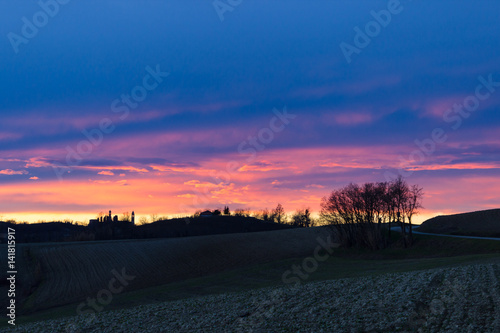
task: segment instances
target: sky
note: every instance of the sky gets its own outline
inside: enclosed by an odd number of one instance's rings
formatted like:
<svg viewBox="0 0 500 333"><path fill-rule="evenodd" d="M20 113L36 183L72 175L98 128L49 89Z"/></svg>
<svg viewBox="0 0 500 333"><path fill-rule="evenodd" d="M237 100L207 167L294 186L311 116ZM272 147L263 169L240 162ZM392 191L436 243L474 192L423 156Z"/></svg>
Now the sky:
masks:
<svg viewBox="0 0 500 333"><path fill-rule="evenodd" d="M230 207L253 210L275 207L279 201L288 212L307 207L318 213L322 197L347 184L386 181L398 175L424 188L423 210L417 222L436 215L500 208L500 2L491 0L391 1L204 0L136 1L21 0L0 2L0 220L10 218L28 221L67 219L84 221L110 209L116 214L134 211L137 216L193 214L197 209Z"/></svg>

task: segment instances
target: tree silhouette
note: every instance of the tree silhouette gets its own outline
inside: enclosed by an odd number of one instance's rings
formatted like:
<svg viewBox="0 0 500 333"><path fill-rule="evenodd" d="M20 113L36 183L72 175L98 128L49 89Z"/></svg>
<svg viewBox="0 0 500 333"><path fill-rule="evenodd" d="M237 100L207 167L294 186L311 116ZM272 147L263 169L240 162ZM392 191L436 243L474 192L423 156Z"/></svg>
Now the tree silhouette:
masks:
<svg viewBox="0 0 500 333"><path fill-rule="evenodd" d="M423 189L416 185L413 185L409 190L407 194L408 195L403 206L403 211L405 215L408 220L409 226L409 236L410 242L413 242L412 225L412 218L414 215L419 213L419 209L423 207L421 202L423 198L424 192L423 194Z"/></svg>
<svg viewBox="0 0 500 333"><path fill-rule="evenodd" d="M120 219L120 221L129 222L130 222L130 214L129 212L125 212L123 213L122 214L122 215Z"/></svg>
<svg viewBox="0 0 500 333"><path fill-rule="evenodd" d="M284 222L285 214L285 212L283 207L279 202L277 206L272 212L273 220L276 221L277 223L281 223Z"/></svg>
<svg viewBox="0 0 500 333"><path fill-rule="evenodd" d="M234 211L234 215L238 217L242 217L246 216L245 213L246 215L246 211L243 209L237 209Z"/></svg>
<svg viewBox="0 0 500 333"><path fill-rule="evenodd" d="M298 209L292 217L292 222L291 220L292 225L300 227L308 227L312 225L312 222L310 214L310 210L311 209L307 208L305 209L299 210Z"/></svg>
<svg viewBox="0 0 500 333"><path fill-rule="evenodd" d="M404 178L400 177L389 183L367 183L363 185L350 184L338 190L334 190L328 198L323 198L321 205L321 216L323 220L330 224L334 225L342 243L346 246L353 246L357 245L374 249L386 247L387 243L383 232L382 221L389 222L389 240L391 222L397 222L401 225L402 240L405 247L412 242L411 220L414 215L418 213L418 209L422 207L421 202L423 195L422 189L416 185L409 187ZM410 226L410 233L407 237L406 220Z"/></svg>

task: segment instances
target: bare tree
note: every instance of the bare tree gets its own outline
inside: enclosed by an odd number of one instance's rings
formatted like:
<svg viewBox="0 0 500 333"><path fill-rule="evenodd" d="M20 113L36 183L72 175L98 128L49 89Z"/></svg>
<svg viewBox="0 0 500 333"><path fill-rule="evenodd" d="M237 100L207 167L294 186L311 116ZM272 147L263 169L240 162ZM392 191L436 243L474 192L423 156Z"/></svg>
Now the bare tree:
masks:
<svg viewBox="0 0 500 333"><path fill-rule="evenodd" d="M384 216L388 224L388 233L389 241L391 238L391 230L392 224L395 220L395 215L394 210L395 212L394 206L395 208L394 200L392 194L392 188L390 183L386 183L385 192L382 197Z"/></svg>
<svg viewBox="0 0 500 333"><path fill-rule="evenodd" d="M271 214L268 208L264 208L266 209L262 210L262 219L265 221L269 221L270 219Z"/></svg>
<svg viewBox="0 0 500 333"><path fill-rule="evenodd" d="M358 221L356 215L356 199L357 185L351 184L343 188L334 190L328 198L323 198L321 204L321 217L326 223L334 226L341 241L345 247L350 247L356 245L355 225Z"/></svg>
<svg viewBox="0 0 500 333"><path fill-rule="evenodd" d="M277 206L272 213L273 219L275 222L280 223L280 224L285 222L285 212L283 207L279 202Z"/></svg>
<svg viewBox="0 0 500 333"><path fill-rule="evenodd" d="M292 225L300 227L308 227L312 226L312 221L309 207L305 209L298 210L292 215L291 220Z"/></svg>
<svg viewBox="0 0 500 333"><path fill-rule="evenodd" d="M249 210L245 209L237 209L234 211L234 215L240 217L250 217L251 214Z"/></svg>
<svg viewBox="0 0 500 333"><path fill-rule="evenodd" d="M265 221L269 221L270 219L271 214L267 208L266 209L255 211L253 215L254 215L255 218Z"/></svg>
<svg viewBox="0 0 500 333"><path fill-rule="evenodd" d="M423 208L422 204L423 194L424 196L423 189L416 185L414 185L409 188L405 202L403 206L403 212L408 220L409 226L409 238L411 243L413 242L412 223L412 217L419 213L419 209Z"/></svg>
<svg viewBox="0 0 500 333"><path fill-rule="evenodd" d="M126 212L122 213L122 215L120 221L130 222L130 214L129 212Z"/></svg>

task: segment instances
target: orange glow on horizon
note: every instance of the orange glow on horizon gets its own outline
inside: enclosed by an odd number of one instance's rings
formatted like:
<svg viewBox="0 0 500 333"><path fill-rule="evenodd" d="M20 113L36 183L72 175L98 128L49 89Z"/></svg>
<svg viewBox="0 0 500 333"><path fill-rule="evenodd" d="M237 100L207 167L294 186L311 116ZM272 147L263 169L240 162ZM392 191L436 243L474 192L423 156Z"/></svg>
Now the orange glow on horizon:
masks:
<svg viewBox="0 0 500 333"><path fill-rule="evenodd" d="M255 158L235 153L206 159L197 165L160 165L154 164L138 166L133 164L114 167L81 166L74 168L90 176L75 178L70 173L64 181L38 179L31 174L25 176L28 180L5 184L0 187L0 198L7 208L0 213L1 218L32 222L40 220L72 220L86 222L101 212L113 211L113 215L135 211L138 218L155 214L161 216L188 216L201 209L220 209L227 205L233 210L240 208L254 211L266 208L271 209L281 202L288 213L308 207L317 215L320 209L321 198L328 195L333 189L353 181L359 182L381 181L381 165L394 167L395 155L388 147L340 147L334 151L329 147L298 149L264 150ZM418 178L417 172L407 182L422 185L426 194L424 201L425 210L414 221L419 223L442 212L459 213L475 210L498 208L498 191L500 180L494 177L476 176L471 178L457 177L438 179ZM483 165L469 164L458 164L457 168L489 169L495 167L487 163ZM47 162L34 158L29 163L43 167ZM434 171L442 167L436 166L427 168ZM351 172L358 172L360 176L353 176ZM376 169L380 176L373 176Z"/></svg>

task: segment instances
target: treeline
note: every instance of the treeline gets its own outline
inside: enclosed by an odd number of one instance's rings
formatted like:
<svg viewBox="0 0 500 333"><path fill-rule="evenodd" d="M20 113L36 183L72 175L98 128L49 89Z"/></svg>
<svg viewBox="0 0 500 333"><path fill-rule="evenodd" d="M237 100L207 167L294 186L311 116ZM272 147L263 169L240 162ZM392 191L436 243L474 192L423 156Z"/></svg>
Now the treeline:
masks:
<svg viewBox="0 0 500 333"><path fill-rule="evenodd" d="M181 237L214 233L214 228L219 232L248 232L261 227L253 224L260 221L268 222L263 229L277 227L309 227L328 224L335 228L341 243L346 247L358 246L373 249L387 248L391 241L391 224L400 228L402 244L406 247L413 243L412 220L422 206L423 189L416 185L409 185L401 176L390 182L368 183L360 185L352 183L334 191L329 196L322 199L319 219L314 219L309 208L300 209L291 214L287 214L284 208L279 202L274 209L264 209L252 212L246 209L236 209L233 213L228 206L203 212L198 210L193 216L176 218L160 217L152 213L151 224L145 216L141 217L135 226L126 222L130 220L130 215L126 211L119 221L111 223L99 223L83 228L71 222L30 225L30 230L41 228L37 233L30 233L26 230L25 235L33 235L25 241L48 241L99 240L155 237L161 234L165 237ZM221 215L232 216L232 219L220 218L211 221L203 219L207 215L217 217ZM159 230L140 228L155 224L162 225ZM228 222L235 223L242 222L241 228L224 223ZM199 226L193 226L199 222Z"/></svg>
<svg viewBox="0 0 500 333"><path fill-rule="evenodd" d="M400 177L391 182L367 183L362 185L350 184L342 188L333 191L330 196L322 199L321 208L321 218L336 229L342 244L347 247L357 246L378 249L384 248L389 244L391 237L391 224L396 223L400 226L403 245L408 246L413 242L412 227L412 219L422 206L423 189L416 185L409 186L403 178Z"/></svg>
<svg viewBox="0 0 500 333"><path fill-rule="evenodd" d="M266 222L282 224L287 224L298 227L312 227L318 224L318 221L312 218L310 208L297 209L293 214L287 214L283 206L279 202L274 209L268 209L266 208L262 210L253 211L246 209L236 209L232 213L227 205L223 209L207 210L213 214L211 215L218 216L223 215L241 217L252 217ZM198 217L203 213L200 209L192 217Z"/></svg>

